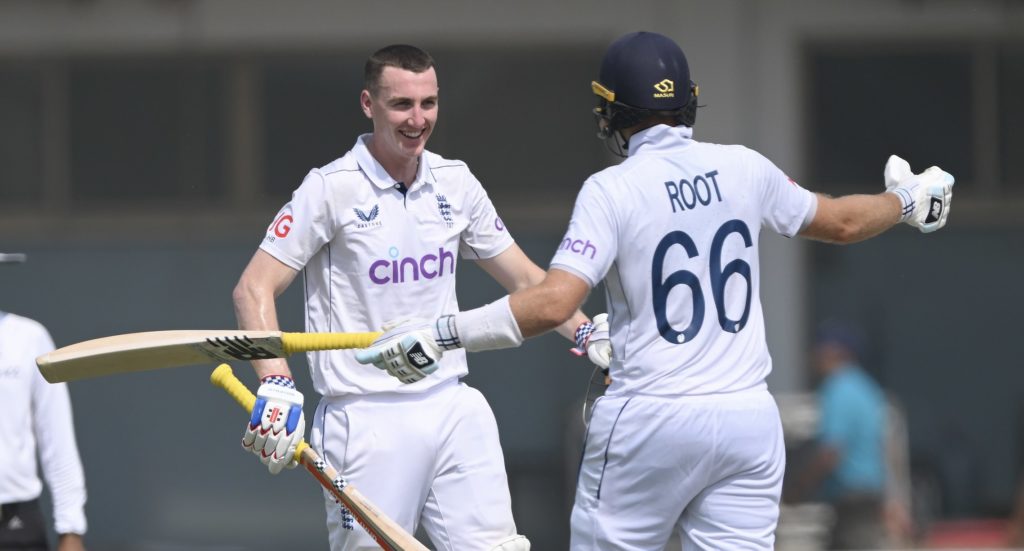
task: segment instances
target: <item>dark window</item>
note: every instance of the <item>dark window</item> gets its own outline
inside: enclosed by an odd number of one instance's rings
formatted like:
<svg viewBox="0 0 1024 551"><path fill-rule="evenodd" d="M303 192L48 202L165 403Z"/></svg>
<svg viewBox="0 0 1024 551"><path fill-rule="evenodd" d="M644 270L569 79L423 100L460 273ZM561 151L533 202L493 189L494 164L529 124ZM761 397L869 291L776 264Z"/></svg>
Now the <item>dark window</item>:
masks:
<svg viewBox="0 0 1024 551"><path fill-rule="evenodd" d="M1007 48L1002 51L998 61L999 73L999 134L1002 182L1005 190L1024 190L1024 115L1024 45L1011 48Z"/></svg>
<svg viewBox="0 0 1024 551"><path fill-rule="evenodd" d="M812 49L809 59L809 168L814 182L826 189L837 187L872 189L881 183L882 168L889 154L897 154L907 159L916 171L937 164L956 175L959 190L969 186L973 177L971 95L971 56L965 51L935 49L906 51L899 47L843 48L829 46Z"/></svg>
<svg viewBox="0 0 1024 551"><path fill-rule="evenodd" d="M184 60L151 59L145 60L89 61L73 62L70 70L71 168L73 200L81 202L217 197L223 188L224 128L225 123L222 72L203 62Z"/></svg>
<svg viewBox="0 0 1024 551"><path fill-rule="evenodd" d="M0 144L0 207L38 201L42 196L41 165L41 80L38 71L25 66L2 66L0 70Z"/></svg>
<svg viewBox="0 0 1024 551"><path fill-rule="evenodd" d="M352 147L358 135L372 130L372 124L362 113L359 103L359 96L362 89L363 58L350 55L325 57L269 60L264 66L265 146L263 153L265 190L274 199L287 199L311 168L323 166L341 156Z"/></svg>

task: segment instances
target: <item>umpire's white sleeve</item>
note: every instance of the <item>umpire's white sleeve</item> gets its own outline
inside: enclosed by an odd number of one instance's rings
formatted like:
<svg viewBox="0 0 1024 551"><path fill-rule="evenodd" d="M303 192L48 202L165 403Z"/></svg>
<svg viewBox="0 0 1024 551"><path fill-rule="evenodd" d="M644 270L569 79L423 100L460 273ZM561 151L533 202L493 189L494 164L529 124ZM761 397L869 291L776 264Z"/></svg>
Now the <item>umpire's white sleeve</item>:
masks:
<svg viewBox="0 0 1024 551"><path fill-rule="evenodd" d="M86 493L83 470L78 452L75 436L69 395L66 383L50 384L44 380L39 372L35 370L32 386L32 417L43 474L53 499L55 531L59 534L71 533L85 534L87 526L84 508ZM39 349L36 355L51 351L55 348L50 337L44 330L37 343Z"/></svg>

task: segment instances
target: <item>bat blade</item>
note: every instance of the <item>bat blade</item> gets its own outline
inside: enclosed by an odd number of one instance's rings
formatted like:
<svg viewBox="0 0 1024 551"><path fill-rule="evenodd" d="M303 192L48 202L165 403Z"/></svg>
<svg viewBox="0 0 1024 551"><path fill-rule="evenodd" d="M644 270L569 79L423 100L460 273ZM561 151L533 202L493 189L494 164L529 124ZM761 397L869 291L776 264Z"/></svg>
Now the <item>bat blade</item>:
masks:
<svg viewBox="0 0 1024 551"><path fill-rule="evenodd" d="M200 330L179 330L132 333L90 340L67 346L37 357L36 362L44 378L51 383L72 381L108 375L143 371L161 368L225 361L262 359L281 357L287 355L282 339L283 333L278 331Z"/></svg>

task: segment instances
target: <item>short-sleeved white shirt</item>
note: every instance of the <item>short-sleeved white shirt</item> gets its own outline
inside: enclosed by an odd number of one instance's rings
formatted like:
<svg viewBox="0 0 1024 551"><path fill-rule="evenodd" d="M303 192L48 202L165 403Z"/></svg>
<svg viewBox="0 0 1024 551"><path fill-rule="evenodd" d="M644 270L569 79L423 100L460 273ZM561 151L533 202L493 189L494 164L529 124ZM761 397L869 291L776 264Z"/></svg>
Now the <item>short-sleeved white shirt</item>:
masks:
<svg viewBox="0 0 1024 551"><path fill-rule="evenodd" d="M0 400L5 412L0 420L0 503L22 502L38 498L42 491L42 482L37 467L37 456L53 500L55 529L59 533L85 534L87 526L84 510L86 491L83 471L76 443L69 394L66 383L47 384L36 367L35 358L54 349L54 344L47 330L36 321L17 315L0 312Z"/></svg>
<svg viewBox="0 0 1024 551"><path fill-rule="evenodd" d="M303 270L306 328L308 332L359 332L379 330L385 321L408 316L432 320L441 315L458 311L455 289L456 257L486 260L504 251L514 243L480 183L462 161L445 159L426 150L421 156L417 175L405 195L365 146L370 135L362 135L346 155L321 168L312 170L275 218L259 247L293 269ZM316 391L325 396L382 392L419 392L468 372L464 350L446 352L435 375L412 384L404 384L371 365L358 364L351 350L309 353L308 358Z"/></svg>
<svg viewBox="0 0 1024 551"><path fill-rule="evenodd" d="M621 163L592 175L581 188L567 232L551 264L582 276L592 287L604 279L614 353L609 394L633 393L657 395L705 394L731 392L762 386L771 368L758 289L760 278L757 244L761 225L788 237L796 234L816 207L816 196L796 184L765 157L745 147L694 142L691 127L658 125L631 137L629 157Z"/></svg>

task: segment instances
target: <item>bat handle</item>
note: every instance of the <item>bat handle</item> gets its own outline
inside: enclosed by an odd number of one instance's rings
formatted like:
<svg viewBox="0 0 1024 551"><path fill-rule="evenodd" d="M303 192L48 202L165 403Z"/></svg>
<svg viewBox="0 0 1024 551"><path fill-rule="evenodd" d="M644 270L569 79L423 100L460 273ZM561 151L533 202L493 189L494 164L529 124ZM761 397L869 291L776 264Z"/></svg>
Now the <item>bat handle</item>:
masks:
<svg viewBox="0 0 1024 551"><path fill-rule="evenodd" d="M363 348L369 347L382 333L376 332L346 333L296 333L284 332L282 336L282 345L285 352L289 355L298 352L306 352L324 350Z"/></svg>
<svg viewBox="0 0 1024 551"><path fill-rule="evenodd" d="M235 376L231 367L227 364L220 364L211 374L210 379L212 384L221 388L227 392L246 412L251 413L254 406L256 398L250 390ZM309 446L303 439L296 447L295 458L297 459L301 458L303 450Z"/></svg>

